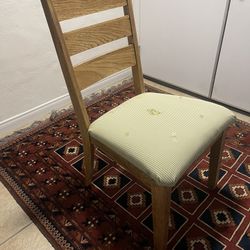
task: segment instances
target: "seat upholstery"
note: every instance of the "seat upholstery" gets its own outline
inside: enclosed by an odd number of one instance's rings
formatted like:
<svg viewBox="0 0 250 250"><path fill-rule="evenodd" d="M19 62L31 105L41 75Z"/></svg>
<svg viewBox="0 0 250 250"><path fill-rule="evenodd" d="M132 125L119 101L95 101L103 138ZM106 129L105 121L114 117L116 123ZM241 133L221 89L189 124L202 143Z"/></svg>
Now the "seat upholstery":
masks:
<svg viewBox="0 0 250 250"><path fill-rule="evenodd" d="M90 136L96 139L109 147L135 165L147 174L161 186L174 186L182 174L193 161L213 142L234 119L234 114L229 110L221 106L208 102L192 98L153 93L144 93L136 96L103 115L90 125L89 130Z"/></svg>

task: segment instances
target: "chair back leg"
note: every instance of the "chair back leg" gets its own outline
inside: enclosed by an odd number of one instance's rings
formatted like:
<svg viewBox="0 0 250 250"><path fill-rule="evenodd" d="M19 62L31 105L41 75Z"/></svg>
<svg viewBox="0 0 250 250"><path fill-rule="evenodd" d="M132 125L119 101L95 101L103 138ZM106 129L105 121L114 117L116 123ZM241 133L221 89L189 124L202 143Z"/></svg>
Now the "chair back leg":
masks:
<svg viewBox="0 0 250 250"><path fill-rule="evenodd" d="M209 174L208 182L208 186L210 189L214 189L216 186L218 181L220 165L224 146L225 134L226 133L222 133L216 141L212 146L210 152Z"/></svg>
<svg viewBox="0 0 250 250"><path fill-rule="evenodd" d="M170 210L171 192L171 188L169 187L155 186L151 188L152 192L152 206L154 237L154 250L167 250L168 230L169 224Z"/></svg>
<svg viewBox="0 0 250 250"><path fill-rule="evenodd" d="M85 186L89 186L91 184L93 173L94 165L94 161L95 149L93 144L92 143L88 143L88 145L84 145L84 158L83 165L82 169L84 169L85 175Z"/></svg>

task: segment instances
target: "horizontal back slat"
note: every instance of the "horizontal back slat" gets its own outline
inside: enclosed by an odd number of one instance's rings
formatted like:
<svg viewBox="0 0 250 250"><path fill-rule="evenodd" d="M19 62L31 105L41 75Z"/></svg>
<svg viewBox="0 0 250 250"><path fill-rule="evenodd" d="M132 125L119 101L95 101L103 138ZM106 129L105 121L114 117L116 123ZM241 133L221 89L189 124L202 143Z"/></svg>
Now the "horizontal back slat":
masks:
<svg viewBox="0 0 250 250"><path fill-rule="evenodd" d="M61 21L69 19L80 16L91 14L97 12L106 10L118 7L126 6L127 4L127 0L52 0L52 2L56 12L58 20Z"/></svg>
<svg viewBox="0 0 250 250"><path fill-rule="evenodd" d="M77 81L81 90L100 80L115 73L132 66L136 65L136 61L134 53L134 48L132 44L126 47L112 52L77 66L74 69Z"/></svg>
<svg viewBox="0 0 250 250"><path fill-rule="evenodd" d="M121 38L126 37L131 35L131 29L128 15L123 17L119 18L109 21L108 21L95 25L65 33L64 35L65 41L68 51L71 56L76 54L87 50Z"/></svg>

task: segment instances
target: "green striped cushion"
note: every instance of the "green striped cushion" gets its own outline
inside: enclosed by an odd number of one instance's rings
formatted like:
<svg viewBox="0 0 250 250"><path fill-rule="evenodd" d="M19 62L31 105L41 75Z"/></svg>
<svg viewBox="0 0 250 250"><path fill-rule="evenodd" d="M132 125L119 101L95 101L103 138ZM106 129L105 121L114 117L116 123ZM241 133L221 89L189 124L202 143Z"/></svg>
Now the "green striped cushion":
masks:
<svg viewBox="0 0 250 250"><path fill-rule="evenodd" d="M117 153L124 157L156 181L159 185L170 186L174 186L183 173L190 165L222 132L234 119L234 114L229 110L221 106L208 102L196 99L171 95L154 93L143 93L125 102L102 116L90 125L89 131L91 136L111 148Z"/></svg>

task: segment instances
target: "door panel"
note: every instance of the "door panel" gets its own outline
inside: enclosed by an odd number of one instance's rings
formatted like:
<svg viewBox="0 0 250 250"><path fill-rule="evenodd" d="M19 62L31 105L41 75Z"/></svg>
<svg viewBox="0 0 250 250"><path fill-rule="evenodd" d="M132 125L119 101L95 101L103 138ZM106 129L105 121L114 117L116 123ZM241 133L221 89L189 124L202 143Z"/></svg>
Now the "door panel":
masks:
<svg viewBox="0 0 250 250"><path fill-rule="evenodd" d="M208 96L220 37L226 6L227 0L166 0L145 0L141 2L141 55L144 74L205 96Z"/></svg>
<svg viewBox="0 0 250 250"><path fill-rule="evenodd" d="M250 1L244 0L235 0L231 2L222 48L217 71L215 83L212 96L213 99L223 102L241 109L250 112Z"/></svg>

